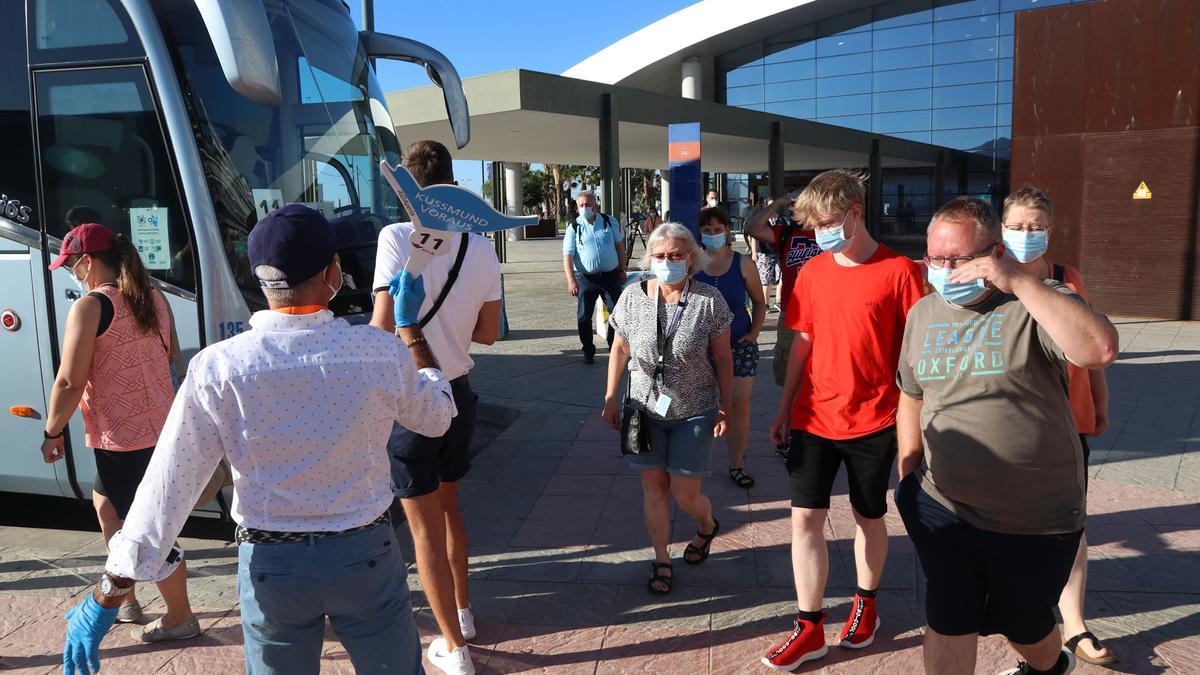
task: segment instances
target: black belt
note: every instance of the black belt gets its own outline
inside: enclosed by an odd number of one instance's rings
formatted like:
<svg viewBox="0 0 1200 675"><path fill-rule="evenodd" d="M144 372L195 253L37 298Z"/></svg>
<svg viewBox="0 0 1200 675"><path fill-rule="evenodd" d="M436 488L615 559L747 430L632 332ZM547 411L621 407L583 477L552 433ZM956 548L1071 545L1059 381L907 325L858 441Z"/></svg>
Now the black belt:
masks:
<svg viewBox="0 0 1200 675"><path fill-rule="evenodd" d="M261 530L239 526L235 529L235 540L239 543L262 544L289 543L306 541L348 534L368 529L384 523L390 523L389 513L385 512L372 522L362 526L340 531L292 532L285 532Z"/></svg>

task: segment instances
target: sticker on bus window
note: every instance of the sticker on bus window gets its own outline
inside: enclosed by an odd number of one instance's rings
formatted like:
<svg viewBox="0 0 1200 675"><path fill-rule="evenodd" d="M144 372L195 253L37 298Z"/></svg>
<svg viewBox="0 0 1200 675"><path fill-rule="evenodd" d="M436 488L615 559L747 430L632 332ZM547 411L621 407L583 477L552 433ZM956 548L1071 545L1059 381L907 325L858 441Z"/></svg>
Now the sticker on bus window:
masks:
<svg viewBox="0 0 1200 675"><path fill-rule="evenodd" d="M260 220L269 213L281 208L284 204L281 190L272 188L259 189L252 189L252 195L255 205L257 218Z"/></svg>
<svg viewBox="0 0 1200 675"><path fill-rule="evenodd" d="M319 201L317 202L298 202L302 205L320 212L325 218L330 219L335 218L334 209L335 207L333 202L325 201Z"/></svg>
<svg viewBox="0 0 1200 675"><path fill-rule="evenodd" d="M152 270L167 270L171 268L171 252L169 246L168 212L166 208L155 206L151 207L131 207L129 210L131 226L131 237L141 256L146 268Z"/></svg>

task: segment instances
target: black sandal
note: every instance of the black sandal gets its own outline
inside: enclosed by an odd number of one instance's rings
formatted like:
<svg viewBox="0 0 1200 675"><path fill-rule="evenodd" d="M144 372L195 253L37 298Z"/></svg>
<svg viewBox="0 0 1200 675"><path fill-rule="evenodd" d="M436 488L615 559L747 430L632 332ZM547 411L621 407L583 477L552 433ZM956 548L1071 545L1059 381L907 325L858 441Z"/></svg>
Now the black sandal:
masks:
<svg viewBox="0 0 1200 675"><path fill-rule="evenodd" d="M705 541L703 547L697 547L690 543L686 546L684 553L684 562L694 566L705 562L709 555L712 542L720 529L719 521L714 518L714 526L712 532L705 534L697 530L696 536ZM698 555L698 558L689 558L688 555Z"/></svg>
<svg viewBox="0 0 1200 675"><path fill-rule="evenodd" d="M652 575L648 582L647 587L650 592L657 595L666 595L670 592L673 579L673 564L667 563L652 562ZM660 574L659 570L664 569L672 571L672 576ZM660 588L655 586L656 583L665 584L665 588Z"/></svg>
<svg viewBox="0 0 1200 675"><path fill-rule="evenodd" d="M1119 657L1112 655L1104 657L1092 657L1083 649L1079 647L1079 643L1084 640L1090 641L1097 652L1104 648L1104 647L1098 638L1088 630L1067 640L1063 645L1079 659L1091 664L1105 666L1116 664L1120 661Z"/></svg>
<svg viewBox="0 0 1200 675"><path fill-rule="evenodd" d="M730 476L738 486L743 489L748 489L754 486L755 482L753 478L744 471L742 467L730 467L728 471Z"/></svg>

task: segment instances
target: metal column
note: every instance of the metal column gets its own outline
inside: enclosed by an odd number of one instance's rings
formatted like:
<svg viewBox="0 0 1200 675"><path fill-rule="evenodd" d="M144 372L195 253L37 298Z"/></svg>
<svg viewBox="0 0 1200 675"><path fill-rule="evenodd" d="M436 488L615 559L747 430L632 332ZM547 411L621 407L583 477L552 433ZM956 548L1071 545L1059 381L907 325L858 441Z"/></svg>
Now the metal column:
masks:
<svg viewBox="0 0 1200 675"><path fill-rule="evenodd" d="M620 211L622 195L620 171L618 117L617 104L614 94L606 93L601 95L601 114L599 126L599 149L601 185L605 203L601 205L601 211L616 214Z"/></svg>
<svg viewBox="0 0 1200 675"><path fill-rule="evenodd" d="M490 163L491 187L491 201L493 208L501 212L505 212L504 197L505 191L503 162L494 161ZM506 237L504 231L492 233L493 242L499 262L506 263Z"/></svg>
<svg viewBox="0 0 1200 675"><path fill-rule="evenodd" d="M375 32L374 7L374 0L362 0L362 12L364 31L371 32ZM368 59L372 70L376 69L376 59L372 57Z"/></svg>
<svg viewBox="0 0 1200 675"><path fill-rule="evenodd" d="M879 139L872 139L869 169L867 215L866 223L869 231L876 237L880 235L882 221L883 181L879 143Z"/></svg>
<svg viewBox="0 0 1200 675"><path fill-rule="evenodd" d="M768 153L768 167L769 195L778 199L784 196L785 186L784 150L781 136L782 131L780 122L772 122L771 126Z"/></svg>

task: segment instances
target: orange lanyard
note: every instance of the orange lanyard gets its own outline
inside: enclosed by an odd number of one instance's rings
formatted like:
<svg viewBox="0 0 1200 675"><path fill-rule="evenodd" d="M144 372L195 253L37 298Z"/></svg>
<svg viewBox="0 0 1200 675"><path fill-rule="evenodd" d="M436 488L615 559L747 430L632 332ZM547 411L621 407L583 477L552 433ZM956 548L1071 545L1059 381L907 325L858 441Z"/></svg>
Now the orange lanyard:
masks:
<svg viewBox="0 0 1200 675"><path fill-rule="evenodd" d="M290 315L303 315L314 314L329 308L324 305L301 305L299 306L291 306L278 308L273 311Z"/></svg>

